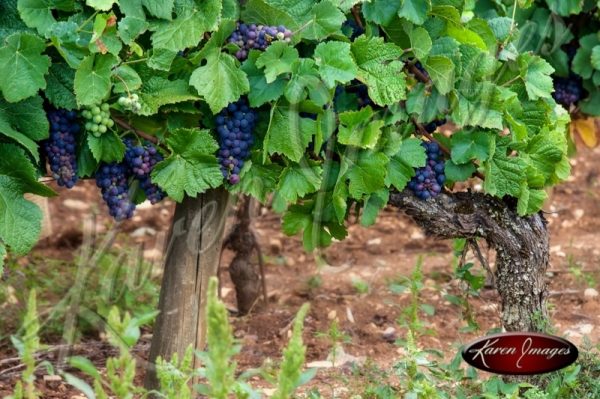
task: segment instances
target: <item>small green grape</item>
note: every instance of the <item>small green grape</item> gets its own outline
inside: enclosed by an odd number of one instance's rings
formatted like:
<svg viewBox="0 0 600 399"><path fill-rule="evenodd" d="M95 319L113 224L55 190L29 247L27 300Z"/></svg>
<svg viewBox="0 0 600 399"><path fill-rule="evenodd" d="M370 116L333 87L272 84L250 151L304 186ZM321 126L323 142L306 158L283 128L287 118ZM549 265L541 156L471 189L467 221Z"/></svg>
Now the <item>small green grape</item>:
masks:
<svg viewBox="0 0 600 399"><path fill-rule="evenodd" d="M101 133L106 133L107 131L107 127L104 125L100 125L98 131Z"/></svg>
<svg viewBox="0 0 600 399"><path fill-rule="evenodd" d="M98 106L94 106L91 110L92 114L94 115L98 115L100 114L101 110Z"/></svg>
<svg viewBox="0 0 600 399"><path fill-rule="evenodd" d="M109 111L110 106L109 105L108 103L103 103L101 106L101 110L106 112Z"/></svg>
<svg viewBox="0 0 600 399"><path fill-rule="evenodd" d="M102 119L102 116L100 115L95 115L93 119L94 122L97 123L101 123Z"/></svg>
<svg viewBox="0 0 600 399"><path fill-rule="evenodd" d="M93 132L94 132L94 133L99 131L99 126L95 124L93 125L92 125L91 129L88 129Z"/></svg>

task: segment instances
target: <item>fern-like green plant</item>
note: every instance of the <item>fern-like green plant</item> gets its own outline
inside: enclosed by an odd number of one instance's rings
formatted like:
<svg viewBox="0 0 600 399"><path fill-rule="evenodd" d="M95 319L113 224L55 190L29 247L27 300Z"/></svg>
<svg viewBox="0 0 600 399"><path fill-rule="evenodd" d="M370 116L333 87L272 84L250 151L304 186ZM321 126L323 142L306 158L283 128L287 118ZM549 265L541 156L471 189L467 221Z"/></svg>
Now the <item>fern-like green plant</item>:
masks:
<svg viewBox="0 0 600 399"><path fill-rule="evenodd" d="M157 375L160 385L160 391L163 396L169 399L192 399L192 394L189 383L194 373L193 365L194 351L191 344L187 349L183 357L180 362L177 353L173 354L169 362L159 356L156 360L156 367Z"/></svg>
<svg viewBox="0 0 600 399"><path fill-rule="evenodd" d="M202 360L204 366L200 371L200 376L206 378L208 384L203 384L198 387L200 393L215 399L226 399L228 395L234 392L236 388L235 370L237 365L233 358L240 350L239 345L236 345L232 329L229 323L227 310L224 304L218 300L217 292L218 286L218 280L214 277L209 280L207 304L207 339L208 351L197 354Z"/></svg>
<svg viewBox="0 0 600 399"><path fill-rule="evenodd" d="M21 381L16 384L13 395L6 397L10 399L19 399L23 398L30 399L38 399L38 393L35 386L35 376L34 374L36 367L35 353L41 349L39 334L40 326L37 311L36 291L33 288L30 292L27 305L27 310L24 316L22 327L23 333L22 337L11 336L11 341L16 348L25 367L21 377Z"/></svg>
<svg viewBox="0 0 600 399"><path fill-rule="evenodd" d="M272 398L275 399L286 399L290 398L299 385L303 383L305 379L310 379L314 375L314 371L310 371L303 375L302 370L305 359L306 347L303 342L302 336L303 330L303 323L309 309L309 304L304 304L299 311L294 321L292 336L288 345L284 351L284 356L278 378L278 382L276 390Z"/></svg>

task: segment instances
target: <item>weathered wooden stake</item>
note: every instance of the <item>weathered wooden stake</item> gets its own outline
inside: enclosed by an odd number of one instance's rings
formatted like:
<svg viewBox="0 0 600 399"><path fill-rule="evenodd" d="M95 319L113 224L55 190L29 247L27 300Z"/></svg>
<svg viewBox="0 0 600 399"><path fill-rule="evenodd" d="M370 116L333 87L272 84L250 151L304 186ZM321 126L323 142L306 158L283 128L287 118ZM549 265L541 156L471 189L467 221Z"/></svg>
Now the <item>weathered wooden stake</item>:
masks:
<svg viewBox="0 0 600 399"><path fill-rule="evenodd" d="M160 312L155 323L148 364L146 370L145 386L150 389L157 388L158 383L154 366L156 358L160 356L164 359L170 359L175 352L181 358L190 345L199 350L203 350L205 345L206 331L205 311L207 290L209 278L217 274L218 263L221 250L229 199L227 191L217 188L195 198L185 198L176 208L165 255L165 265L159 303ZM200 367L195 357L194 367Z"/></svg>

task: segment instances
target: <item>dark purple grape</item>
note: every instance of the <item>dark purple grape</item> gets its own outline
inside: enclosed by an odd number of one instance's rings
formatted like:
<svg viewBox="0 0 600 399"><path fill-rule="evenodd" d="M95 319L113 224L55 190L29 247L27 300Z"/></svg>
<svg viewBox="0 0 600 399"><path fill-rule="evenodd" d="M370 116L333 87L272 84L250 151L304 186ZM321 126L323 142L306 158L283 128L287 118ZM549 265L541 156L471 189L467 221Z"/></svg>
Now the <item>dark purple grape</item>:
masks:
<svg viewBox="0 0 600 399"><path fill-rule="evenodd" d="M148 200L153 204L160 202L166 195L158 186L151 182L151 174L156 164L160 162L164 159L162 155L152 143L147 142L142 145L137 145L130 139L125 139L126 151L124 161L128 168L129 173L140 182L140 187L144 192Z"/></svg>
<svg viewBox="0 0 600 399"><path fill-rule="evenodd" d="M583 88L581 78L574 76L568 77L570 78L555 77L554 82L554 91L553 96L556 102L568 108L572 105L577 103L583 97Z"/></svg>
<svg viewBox="0 0 600 399"><path fill-rule="evenodd" d="M256 111L249 107L247 99L243 97L235 103L232 103L215 117L216 130L218 135L218 140L220 147L217 155L224 178L231 184L237 184L239 181L239 173L250 153L250 149L254 140L253 131L257 120Z"/></svg>
<svg viewBox="0 0 600 399"><path fill-rule="evenodd" d="M44 153L49 163L53 178L56 180L58 185L66 187L70 189L78 182L76 155L76 147L77 137L81 129L76 112L60 109L58 110L52 110L46 114L50 124L50 135L48 139L43 142L42 147Z"/></svg>
<svg viewBox="0 0 600 399"><path fill-rule="evenodd" d="M408 188L413 191L418 198L425 200L436 196L441 193L446 179L444 174L445 166L441 150L438 144L434 142L422 142L422 146L425 148L427 156L426 167L417 168L415 175L408 184Z"/></svg>
<svg viewBox="0 0 600 399"><path fill-rule="evenodd" d="M283 26L266 26L262 25L239 23L238 21L236 30L232 33L228 39L228 43L237 45L239 48L235 55L238 60L243 61L248 57L250 50L255 49L264 51L274 40L283 40L287 42L291 41L292 32Z"/></svg>
<svg viewBox="0 0 600 399"><path fill-rule="evenodd" d="M127 219L132 217L135 209L135 205L131 200L129 192L128 169L124 163L102 163L95 175L96 183L101 190L103 199L108 206L110 215L114 217L117 221Z"/></svg>

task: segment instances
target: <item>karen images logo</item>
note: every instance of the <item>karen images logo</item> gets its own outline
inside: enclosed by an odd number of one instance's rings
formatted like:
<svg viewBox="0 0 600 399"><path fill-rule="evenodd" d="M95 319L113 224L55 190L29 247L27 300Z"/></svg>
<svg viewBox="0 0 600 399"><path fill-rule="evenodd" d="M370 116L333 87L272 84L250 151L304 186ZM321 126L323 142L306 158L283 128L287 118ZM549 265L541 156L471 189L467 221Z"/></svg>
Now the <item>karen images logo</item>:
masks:
<svg viewBox="0 0 600 399"><path fill-rule="evenodd" d="M577 360L578 350L571 342L558 337L537 333L515 332L497 334L478 339L465 348L462 353L463 359L469 364L478 369L498 374L525 375L540 374L558 370L568 366Z"/></svg>

